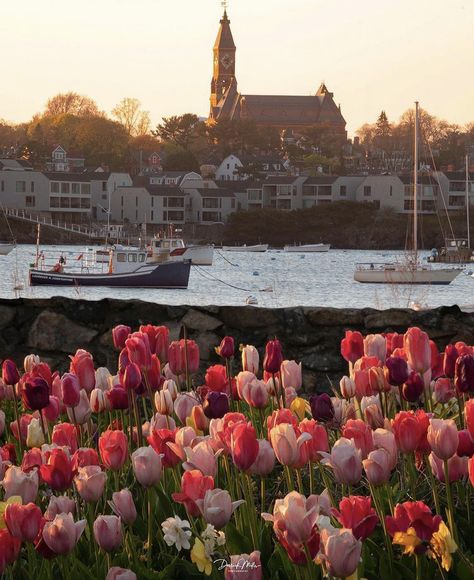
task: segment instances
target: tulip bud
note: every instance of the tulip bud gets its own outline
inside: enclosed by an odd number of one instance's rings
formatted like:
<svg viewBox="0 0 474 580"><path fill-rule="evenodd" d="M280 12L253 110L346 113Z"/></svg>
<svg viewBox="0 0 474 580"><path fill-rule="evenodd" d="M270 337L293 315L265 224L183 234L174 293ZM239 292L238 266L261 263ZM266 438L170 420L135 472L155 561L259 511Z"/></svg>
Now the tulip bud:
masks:
<svg viewBox="0 0 474 580"><path fill-rule="evenodd" d="M173 401L175 401L178 395L178 390L177 385L175 381L171 379L166 379L168 380L165 380L162 387L164 391L168 391L170 394Z"/></svg>
<svg viewBox="0 0 474 580"><path fill-rule="evenodd" d="M172 397L170 391L166 390L156 391L154 399L157 412L163 415L172 415L173 411L173 402Z"/></svg>
<svg viewBox="0 0 474 580"><path fill-rule="evenodd" d="M361 333L357 331L346 331L345 337L341 342L341 353L344 359L349 362L353 364L360 358L364 355L364 341L363 337Z"/></svg>
<svg viewBox="0 0 474 580"><path fill-rule="evenodd" d="M459 355L458 351L455 345L448 344L445 349L444 355L443 370L445 376L449 378L454 378L456 361Z"/></svg>
<svg viewBox="0 0 474 580"><path fill-rule="evenodd" d="M6 418L5 414L3 410L0 410L0 438L3 434L5 429L5 422Z"/></svg>
<svg viewBox="0 0 474 580"><path fill-rule="evenodd" d="M67 407L67 413L70 421L74 422L74 421L81 425L87 423L91 415L91 411L90 404L86 390L81 389L80 394L80 400L78 405L74 409L74 413L72 412L72 408Z"/></svg>
<svg viewBox="0 0 474 580"><path fill-rule="evenodd" d="M135 573L129 569L122 568L117 566L112 566L108 571L107 575L106 580L137 580L137 577Z"/></svg>
<svg viewBox="0 0 474 580"><path fill-rule="evenodd" d="M459 440L457 428L455 422L451 419L446 420L438 419L431 419L427 434L428 442L432 450L439 459L443 460L447 460L455 454L457 450Z"/></svg>
<svg viewBox="0 0 474 580"><path fill-rule="evenodd" d="M71 407L75 407L79 404L80 400L80 387L79 380L75 374L69 373L65 373L61 379L61 387L62 401L66 406Z"/></svg>
<svg viewBox="0 0 474 580"><path fill-rule="evenodd" d="M456 454L460 457L472 457L474 454L474 439L470 435L469 431L466 429L458 432L459 440L458 446Z"/></svg>
<svg viewBox="0 0 474 580"><path fill-rule="evenodd" d="M229 400L228 396L224 393L210 391L206 396L203 405L203 409L204 413L208 419L215 419L222 418L229 410Z"/></svg>
<svg viewBox="0 0 474 580"><path fill-rule="evenodd" d="M402 394L406 401L413 403L417 401L423 393L424 385L423 381L420 375L416 371L411 371L405 383L402 388Z"/></svg>
<svg viewBox="0 0 474 580"><path fill-rule="evenodd" d="M30 373L34 368L34 367L40 363L40 358L39 356L34 354L30 354L25 357L23 365L26 373Z"/></svg>
<svg viewBox="0 0 474 580"><path fill-rule="evenodd" d="M110 383L112 376L110 372L107 368L103 367L98 367L95 372L95 388L105 391L109 389Z"/></svg>
<svg viewBox="0 0 474 580"><path fill-rule="evenodd" d="M247 371L252 373L256 375L259 369L259 355L257 350L254 346L250 345L242 346L242 365L243 371Z"/></svg>
<svg viewBox="0 0 474 580"><path fill-rule="evenodd" d="M281 364L281 374L283 387L285 388L293 387L297 391L301 388L302 384L302 365L293 360L284 360Z"/></svg>
<svg viewBox="0 0 474 580"><path fill-rule="evenodd" d="M155 485L160 481L162 474L162 455L157 453L152 447L142 447L133 452L131 457L134 474L138 482L145 487L149 487Z"/></svg>
<svg viewBox="0 0 474 580"><path fill-rule="evenodd" d="M142 383L142 376L140 368L138 365L132 362L128 364L125 368L123 379L122 383L125 389L129 391L139 389Z"/></svg>
<svg viewBox="0 0 474 580"><path fill-rule="evenodd" d="M340 387L341 393L344 398L348 400L355 396L356 390L356 386L354 380L344 375L340 381Z"/></svg>
<svg viewBox="0 0 474 580"><path fill-rule="evenodd" d="M454 387L452 380L446 377L439 377L433 384L435 398L437 402L444 404L450 401L455 396L455 392Z"/></svg>
<svg viewBox="0 0 474 580"><path fill-rule="evenodd" d="M42 513L39 507L30 502L26 506L19 503L12 503L7 506L4 513L4 517L5 523L9 531L14 537L26 542L33 542L39 533L42 517Z"/></svg>
<svg viewBox="0 0 474 580"><path fill-rule="evenodd" d="M90 400L90 405L92 412L97 413L101 413L108 409L108 401L106 397L105 392L98 388L96 388L91 391Z"/></svg>
<svg viewBox="0 0 474 580"><path fill-rule="evenodd" d="M257 457L254 462L250 467L249 472L256 475L265 476L269 475L272 471L274 467L275 463L275 453L270 443L265 439L259 439L258 442L259 448Z"/></svg>
<svg viewBox="0 0 474 580"><path fill-rule="evenodd" d="M2 369L2 378L3 382L7 385L13 386L17 384L20 380L20 376L17 368L14 362L9 359L3 360Z"/></svg>
<svg viewBox="0 0 474 580"><path fill-rule="evenodd" d="M280 341L278 339L274 339L267 342L265 352L265 356L263 365L264 369L267 373L275 374L279 372L281 364L283 360L282 350Z"/></svg>
<svg viewBox="0 0 474 580"><path fill-rule="evenodd" d="M122 526L120 517L113 515L109 516L99 515L93 525L94 538L101 549L107 552L111 552L119 548L122 542Z"/></svg>
<svg viewBox="0 0 474 580"><path fill-rule="evenodd" d="M23 383L21 391L22 399L25 408L32 410L41 410L49 404L49 387L47 383L43 378L25 375L28 379Z"/></svg>
<svg viewBox="0 0 474 580"><path fill-rule="evenodd" d="M194 396L189 393L179 393L174 403L174 410L178 418L182 424L185 424L187 419L190 415L193 407L199 405L199 401Z"/></svg>
<svg viewBox="0 0 474 580"><path fill-rule="evenodd" d="M455 374L454 383L456 388L459 393L465 393L469 391L474 391L474 355L466 354L458 357L455 367Z"/></svg>
<svg viewBox="0 0 474 580"><path fill-rule="evenodd" d="M120 385L116 385L105 393L110 409L117 410L125 410L129 408L128 398L127 391Z"/></svg>
<svg viewBox="0 0 474 580"><path fill-rule="evenodd" d="M112 493L112 501L108 502L110 506L116 515L119 516L124 523L132 526L137 517L137 513L132 494L128 489L123 489L123 490Z"/></svg>
<svg viewBox="0 0 474 580"><path fill-rule="evenodd" d="M118 325L112 329L112 337L115 349L119 351L124 348L126 339L128 338L132 331L130 327L125 325Z"/></svg>
<svg viewBox="0 0 474 580"><path fill-rule="evenodd" d="M234 354L234 341L233 337L225 336L222 340L219 347L216 348L216 351L222 358L227 359L232 358Z"/></svg>
<svg viewBox="0 0 474 580"><path fill-rule="evenodd" d="M310 403L312 415L315 420L322 422L327 422L332 420L334 416L334 409L333 404L330 397L327 393L323 393L319 395L315 394L310 397Z"/></svg>
<svg viewBox="0 0 474 580"><path fill-rule="evenodd" d="M83 500L88 503L95 503L102 497L107 477L106 473L102 471L101 466L93 465L83 467L79 467L77 476L73 479L77 490Z"/></svg>
<svg viewBox="0 0 474 580"><path fill-rule="evenodd" d="M400 386L405 383L408 378L409 373L408 368L408 364L403 358L395 356L391 356L385 361L386 373L386 378L389 384L395 386Z"/></svg>
<svg viewBox="0 0 474 580"><path fill-rule="evenodd" d="M30 448L36 447L40 448L45 442L44 434L40 424L40 419L33 418L29 424L27 430L27 434L26 445Z"/></svg>

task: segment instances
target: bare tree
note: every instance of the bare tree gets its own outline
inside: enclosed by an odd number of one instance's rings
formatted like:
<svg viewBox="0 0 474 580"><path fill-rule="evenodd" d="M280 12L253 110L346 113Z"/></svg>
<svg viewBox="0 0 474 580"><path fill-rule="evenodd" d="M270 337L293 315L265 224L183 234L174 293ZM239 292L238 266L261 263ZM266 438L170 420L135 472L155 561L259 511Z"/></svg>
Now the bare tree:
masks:
<svg viewBox="0 0 474 580"><path fill-rule="evenodd" d="M150 125L150 120L148 111L141 110L141 102L135 98L126 97L112 110L112 114L125 129L130 136L141 136L149 133Z"/></svg>
<svg viewBox="0 0 474 580"><path fill-rule="evenodd" d="M44 113L45 116L55 116L63 114L68 114L87 117L104 115L99 110L94 100L89 97L73 92L69 92L67 93L60 93L49 99L46 105Z"/></svg>

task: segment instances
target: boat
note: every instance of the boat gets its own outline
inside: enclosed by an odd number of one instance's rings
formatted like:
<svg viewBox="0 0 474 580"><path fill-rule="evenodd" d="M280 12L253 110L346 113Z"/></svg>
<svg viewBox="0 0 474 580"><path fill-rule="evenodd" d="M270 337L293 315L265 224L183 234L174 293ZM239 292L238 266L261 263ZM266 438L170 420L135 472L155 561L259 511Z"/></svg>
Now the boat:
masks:
<svg viewBox="0 0 474 580"><path fill-rule="evenodd" d="M241 246L223 246L222 249L223 251L236 252L266 252L268 249L268 244L247 245L245 244Z"/></svg>
<svg viewBox="0 0 474 580"><path fill-rule="evenodd" d="M36 260L35 267L29 269L30 286L46 285L55 286L72 286L77 287L88 286L121 287L161 288L172 289L187 289L189 280L191 262L186 260L178 261L168 260L156 263L146 263L147 254L145 250L122 248L117 248L110 251L110 260L108 270L104 272L91 271L92 268L82 268L77 272L67 272L64 261L59 261L52 269L46 270L39 267L41 261Z"/></svg>
<svg viewBox="0 0 474 580"><path fill-rule="evenodd" d="M180 238L170 237L162 237L156 236L151 242L148 255L147 262L152 263L160 261L160 257L163 253L170 254L170 260L175 261L190 260L193 265L206 266L211 266L213 262L214 245L189 245L185 244L184 240Z"/></svg>
<svg viewBox="0 0 474 580"><path fill-rule="evenodd" d="M330 248L330 244L316 243L318 244L312 244L290 245L284 245L284 252L303 253L326 252L328 252Z"/></svg>
<svg viewBox="0 0 474 580"><path fill-rule="evenodd" d="M413 222L413 245L412 252L407 255L405 263L360 263L355 266L354 280L361 283L388 284L427 285L449 285L459 274L462 269L450 268L433 268L428 265L422 265L419 260L418 253L418 148L419 105L416 101L415 109L414 152Z"/></svg>
<svg viewBox="0 0 474 580"><path fill-rule="evenodd" d="M15 244L13 243L5 242L1 242L0 240L0 255L7 255L15 248Z"/></svg>

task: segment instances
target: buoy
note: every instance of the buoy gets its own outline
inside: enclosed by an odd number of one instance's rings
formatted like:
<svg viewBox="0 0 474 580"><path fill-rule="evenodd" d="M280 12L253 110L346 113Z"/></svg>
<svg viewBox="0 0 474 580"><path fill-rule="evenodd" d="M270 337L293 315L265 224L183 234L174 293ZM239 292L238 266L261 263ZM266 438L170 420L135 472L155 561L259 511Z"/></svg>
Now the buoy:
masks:
<svg viewBox="0 0 474 580"><path fill-rule="evenodd" d="M259 276L259 272L258 271L254 271L253 274L253 276Z"/></svg>
<svg viewBox="0 0 474 580"><path fill-rule="evenodd" d="M254 305L258 304L258 301L256 297L252 296L248 296L246 300L246 304L249 305Z"/></svg>

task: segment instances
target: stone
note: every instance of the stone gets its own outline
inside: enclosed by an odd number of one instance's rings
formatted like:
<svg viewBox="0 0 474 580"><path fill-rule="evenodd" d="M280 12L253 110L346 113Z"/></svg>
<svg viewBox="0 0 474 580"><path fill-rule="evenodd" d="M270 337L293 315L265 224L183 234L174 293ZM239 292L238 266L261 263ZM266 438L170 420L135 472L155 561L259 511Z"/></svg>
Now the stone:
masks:
<svg viewBox="0 0 474 580"><path fill-rule="evenodd" d="M87 349L89 343L98 335L98 331L78 324L73 322L63 315L47 310L38 315L32 325L27 338L27 345L32 348L39 351L59 351L69 353L74 353L76 349L81 348Z"/></svg>
<svg viewBox="0 0 474 580"><path fill-rule="evenodd" d="M415 319L416 315L413 311L406 309L388 309L390 310L379 311L375 311L371 314L369 314L365 317L364 322L367 331L375 329L385 331L389 329L398 328L405 329L412 325L416 324Z"/></svg>
<svg viewBox="0 0 474 580"><path fill-rule="evenodd" d="M5 328L10 325L13 321L15 317L15 309L12 307L0 305L0 328Z"/></svg>
<svg viewBox="0 0 474 580"><path fill-rule="evenodd" d="M274 328L281 324L281 310L275 309L267 309L249 306L235 307L233 306L221 307L221 316L224 323L228 328L247 329L265 329L266 333L271 333Z"/></svg>
<svg viewBox="0 0 474 580"><path fill-rule="evenodd" d="M215 347L219 345L221 340L218 336L213 333L209 332L200 332L194 339L199 347L201 360L206 361L214 361L216 358Z"/></svg>
<svg viewBox="0 0 474 580"><path fill-rule="evenodd" d="M333 308L307 308L303 309L310 324L314 326L338 326L349 327L362 325L364 321L363 311L355 309L344 309L344 310Z"/></svg>
<svg viewBox="0 0 474 580"><path fill-rule="evenodd" d="M218 319L210 315L195 309L191 308L187 312L180 322L185 325L187 328L195 330L204 332L208 331L212 331L220 327L223 323Z"/></svg>

